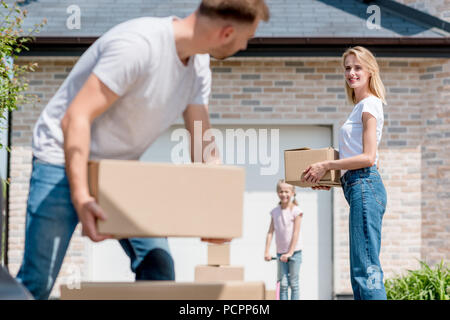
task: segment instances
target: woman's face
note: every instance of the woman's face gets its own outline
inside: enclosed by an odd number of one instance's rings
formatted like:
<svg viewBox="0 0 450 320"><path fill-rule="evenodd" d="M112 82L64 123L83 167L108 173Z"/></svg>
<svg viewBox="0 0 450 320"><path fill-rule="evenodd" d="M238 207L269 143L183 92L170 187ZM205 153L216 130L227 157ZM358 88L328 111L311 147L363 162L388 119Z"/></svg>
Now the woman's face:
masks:
<svg viewBox="0 0 450 320"><path fill-rule="evenodd" d="M350 88L354 89L368 87L369 81L371 76L367 69L362 65L354 54L349 54L345 59L345 77L346 81Z"/></svg>

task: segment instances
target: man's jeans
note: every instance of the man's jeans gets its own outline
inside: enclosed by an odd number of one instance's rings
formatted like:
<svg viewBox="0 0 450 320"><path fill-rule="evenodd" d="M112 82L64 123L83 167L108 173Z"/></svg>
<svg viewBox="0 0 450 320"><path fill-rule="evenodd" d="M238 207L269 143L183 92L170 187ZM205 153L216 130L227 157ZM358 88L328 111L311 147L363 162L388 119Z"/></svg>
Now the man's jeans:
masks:
<svg viewBox="0 0 450 320"><path fill-rule="evenodd" d="M387 200L386 193L382 180L375 166L360 169L347 171L341 178L342 185L345 197L350 206L349 227L350 259L350 270L351 282L355 300L386 300L386 295L385 288L383 282L383 272L381 267L379 258L381 242L382 219L385 212Z"/></svg>
<svg viewBox="0 0 450 320"><path fill-rule="evenodd" d="M72 235L78 223L78 217L71 201L69 185L64 166L51 165L34 158L27 205L24 258L20 269L17 275L17 280L23 284L36 299L47 299L49 296L59 272ZM119 241L126 253L130 258L132 271L136 273L136 280L175 280L173 259L170 254L167 238L132 238Z"/></svg>
<svg viewBox="0 0 450 320"><path fill-rule="evenodd" d="M299 273L300 267L302 260L302 251L298 250L289 258L288 262L284 262L280 261L281 254L277 253L277 258L278 266L277 270L278 272L277 277L277 281L280 282L280 300L288 300L288 288L291 287L291 300L299 300L299 296L300 292L299 287Z"/></svg>

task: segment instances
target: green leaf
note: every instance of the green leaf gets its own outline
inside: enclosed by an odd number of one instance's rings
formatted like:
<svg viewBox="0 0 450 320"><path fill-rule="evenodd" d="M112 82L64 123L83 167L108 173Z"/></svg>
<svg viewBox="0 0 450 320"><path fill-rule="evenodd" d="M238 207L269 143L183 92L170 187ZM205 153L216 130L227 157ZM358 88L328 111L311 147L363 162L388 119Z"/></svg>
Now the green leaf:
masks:
<svg viewBox="0 0 450 320"><path fill-rule="evenodd" d="M408 270L406 275L393 277L392 279L386 279L385 284L386 292L388 299L393 300L407 299L410 300L431 300L436 299L445 300L449 300L450 286L450 269L443 261L433 269L423 261L420 261L420 268L417 270Z"/></svg>

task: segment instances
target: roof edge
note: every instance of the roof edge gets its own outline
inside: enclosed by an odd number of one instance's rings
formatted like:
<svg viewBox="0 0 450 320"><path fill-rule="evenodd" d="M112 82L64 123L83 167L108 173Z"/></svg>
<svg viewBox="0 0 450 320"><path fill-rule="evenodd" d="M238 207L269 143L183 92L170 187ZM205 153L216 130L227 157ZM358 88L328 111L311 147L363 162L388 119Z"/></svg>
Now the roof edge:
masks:
<svg viewBox="0 0 450 320"><path fill-rule="evenodd" d="M249 45L306 45L310 44L319 45L396 45L422 46L427 45L442 45L446 46L450 45L450 37L422 38L400 37L396 38L380 37L303 37L256 37L249 40ZM90 45L96 41L99 37L53 37L48 36L44 37L36 37L30 42L36 45Z"/></svg>
<svg viewBox="0 0 450 320"><path fill-rule="evenodd" d="M327 37L312 38L308 37L280 37L276 38L266 37L258 37L250 40L246 51L240 51L235 54L236 57L298 57L302 56L327 57L336 57L341 55L348 47L360 45L366 47L379 57L450 58L450 37L436 38L369 38L349 37L345 38ZM29 51L22 51L18 56L81 56L99 37L37 37L31 42L27 44Z"/></svg>

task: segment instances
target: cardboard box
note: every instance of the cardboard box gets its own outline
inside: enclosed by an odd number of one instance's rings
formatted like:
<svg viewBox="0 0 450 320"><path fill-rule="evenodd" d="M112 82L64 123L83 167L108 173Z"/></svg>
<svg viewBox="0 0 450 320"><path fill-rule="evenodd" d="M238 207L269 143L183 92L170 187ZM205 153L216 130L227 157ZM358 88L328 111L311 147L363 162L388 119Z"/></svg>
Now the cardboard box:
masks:
<svg viewBox="0 0 450 320"><path fill-rule="evenodd" d="M112 235L117 238L140 237L194 237L217 238L236 238L242 236L243 211L243 199L245 187L245 170L241 167L221 165L209 165L199 163L180 165L165 163L153 163L134 161L110 160L102 160L98 162L88 162L90 191L106 214L108 219L97 223L99 233Z"/></svg>
<svg viewBox="0 0 450 320"><path fill-rule="evenodd" d="M203 265L199 265L195 267L195 276L194 278L196 282L226 281L235 280L240 281L244 280L244 266L215 266Z"/></svg>
<svg viewBox="0 0 450 320"><path fill-rule="evenodd" d="M61 285L61 300L265 300L265 285L263 281L253 282L231 281L221 282L199 283L164 281L139 281L135 282L84 282L80 283L80 287L71 289L66 285Z"/></svg>
<svg viewBox="0 0 450 320"><path fill-rule="evenodd" d="M329 170L317 184L306 182L301 182L302 177L304 176L303 171L307 169L311 164L327 160L335 160L339 159L339 152L333 148L329 147L330 148L316 149L303 148L287 150L284 151L285 167L285 181L289 184L301 187L322 186L337 187L341 187L340 178L340 170Z"/></svg>
<svg viewBox="0 0 450 320"><path fill-rule="evenodd" d="M208 265L229 265L230 263L230 244L224 243L226 244L208 244L208 251L207 255L208 261Z"/></svg>
<svg viewBox="0 0 450 320"><path fill-rule="evenodd" d="M266 290L266 294L265 292L266 297L265 300L277 300L276 297L276 290Z"/></svg>

